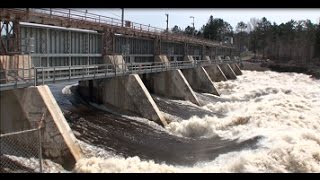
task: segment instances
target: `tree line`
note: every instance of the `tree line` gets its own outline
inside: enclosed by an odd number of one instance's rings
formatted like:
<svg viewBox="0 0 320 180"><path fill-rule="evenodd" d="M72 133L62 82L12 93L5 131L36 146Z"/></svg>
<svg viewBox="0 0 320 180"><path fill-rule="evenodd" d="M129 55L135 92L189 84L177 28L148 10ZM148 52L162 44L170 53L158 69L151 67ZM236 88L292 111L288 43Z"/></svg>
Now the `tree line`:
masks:
<svg viewBox="0 0 320 180"><path fill-rule="evenodd" d="M290 61L296 63L301 64L320 63L320 21L317 25L308 20L301 20L297 21L291 20L285 23L277 24L274 22L272 23L264 17L260 19L255 18L251 18L249 22L246 23L242 21L237 24L235 31L234 31L232 26L227 22L220 18L214 18L210 16L206 24L202 26L199 30L189 26L182 30L179 26L175 26L170 30L174 33L180 33L192 35L216 41L226 41L228 38L233 37L235 46L242 52L247 51L252 51L256 56L260 56L262 58L268 58L277 61L286 62Z"/></svg>

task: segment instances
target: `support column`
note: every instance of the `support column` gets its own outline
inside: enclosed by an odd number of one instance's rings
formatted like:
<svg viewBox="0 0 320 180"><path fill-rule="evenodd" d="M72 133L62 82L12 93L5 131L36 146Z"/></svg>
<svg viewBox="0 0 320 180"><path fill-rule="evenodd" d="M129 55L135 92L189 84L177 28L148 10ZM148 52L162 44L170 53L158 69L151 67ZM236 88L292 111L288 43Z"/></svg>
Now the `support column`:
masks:
<svg viewBox="0 0 320 180"><path fill-rule="evenodd" d="M229 63L229 64L231 68L234 72L236 75L241 75L242 73L239 67L236 63ZM231 60L229 56L226 56L226 60L230 60L229 61Z"/></svg>
<svg viewBox="0 0 320 180"><path fill-rule="evenodd" d="M180 70L171 70L173 71L168 71L157 73L145 74L142 76L144 82L151 93L159 94L160 95L171 98L176 98L184 100L188 100L193 103L199 105L200 105L198 100L193 91L193 90L186 79L183 74ZM156 62L168 62L168 58L164 55L160 55L162 56L156 56L155 59ZM193 57L187 55L184 57L185 61L189 61L194 62Z"/></svg>
<svg viewBox="0 0 320 180"><path fill-rule="evenodd" d="M167 126L167 122L163 116L140 78L138 74L131 74L127 76L115 77L113 78L100 80L82 81L79 82L79 92L83 97L88 98L92 98L93 96L93 101L107 105L111 105L121 109L130 111L138 114L145 118L149 119L163 126Z"/></svg>
<svg viewBox="0 0 320 180"><path fill-rule="evenodd" d="M222 64L220 65L221 69L225 75L226 75L227 79L235 79L237 78L235 73L232 69L229 64Z"/></svg>
<svg viewBox="0 0 320 180"><path fill-rule="evenodd" d="M154 40L154 54L155 58L156 56L161 54L162 50L160 49L162 48L161 45L161 39L158 35Z"/></svg>
<svg viewBox="0 0 320 180"><path fill-rule="evenodd" d="M14 80L14 82L17 78L19 80L21 79L27 81L32 79L34 75L34 70L30 68L34 67L33 66L32 64L31 57L28 55L14 55L10 56L2 55L0 57L0 69L2 70L0 78L0 83L4 83L10 80Z"/></svg>
<svg viewBox="0 0 320 180"><path fill-rule="evenodd" d="M102 33L103 48L102 52L103 56L106 55L110 55L114 54L115 49L114 44L115 46L114 39L115 38L113 33L108 31L109 30L104 30L103 35Z"/></svg>
<svg viewBox="0 0 320 180"><path fill-rule="evenodd" d="M221 69L219 65L215 64L208 66L204 67L204 68L208 74L212 81L217 82L223 81L227 81L227 78L223 71Z"/></svg>
<svg viewBox="0 0 320 180"><path fill-rule="evenodd" d="M127 69L127 67L122 55L105 55L103 59L103 63L106 64L113 64L115 68L117 71L121 71Z"/></svg>
<svg viewBox="0 0 320 180"><path fill-rule="evenodd" d="M1 55L0 58L0 84L5 83L8 81L8 73L10 60L10 56L5 55Z"/></svg>
<svg viewBox="0 0 320 180"><path fill-rule="evenodd" d="M242 73L239 66L235 63L231 63L229 64L232 69L235 73L237 75L242 75Z"/></svg>
<svg viewBox="0 0 320 180"><path fill-rule="evenodd" d="M187 100L195 104L200 105L198 100L191 87L186 79L180 70L173 70L171 71L166 71L158 73L143 74L143 80L145 83L150 92L153 93L164 96L165 97L181 99L183 100Z"/></svg>
<svg viewBox="0 0 320 180"><path fill-rule="evenodd" d="M215 95L220 95L214 84L206 71L203 67L197 67L193 69L185 69L181 70L188 82L195 91L206 93L211 93Z"/></svg>
<svg viewBox="0 0 320 180"><path fill-rule="evenodd" d="M156 62L160 62L169 63L169 61L166 55L156 55L154 61Z"/></svg>
<svg viewBox="0 0 320 180"><path fill-rule="evenodd" d="M204 56L203 60L205 60L210 61L210 57L208 56Z"/></svg>
<svg viewBox="0 0 320 180"><path fill-rule="evenodd" d="M183 62L184 61L189 61L193 64L194 64L194 60L195 61L192 55L185 55L184 58Z"/></svg>

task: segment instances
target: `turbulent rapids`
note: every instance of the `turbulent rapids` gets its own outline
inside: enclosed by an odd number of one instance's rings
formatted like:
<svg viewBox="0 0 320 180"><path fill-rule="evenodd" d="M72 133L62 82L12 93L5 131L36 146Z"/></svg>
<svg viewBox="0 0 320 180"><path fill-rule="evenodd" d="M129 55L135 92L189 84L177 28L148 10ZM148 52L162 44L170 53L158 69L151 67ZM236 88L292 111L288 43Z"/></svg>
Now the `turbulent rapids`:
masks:
<svg viewBox="0 0 320 180"><path fill-rule="evenodd" d="M72 172L320 172L320 81L303 74L289 73L243 71L243 75L238 76L236 80L214 83L221 94L220 98L214 95L196 93L203 106L197 106L187 101L172 100L153 95L155 101L164 115L171 123L164 128L148 120L129 113L114 111L110 108L88 102L77 95L76 86L61 84L50 86L55 97L77 138L86 157L78 161ZM55 167L55 171L64 173L64 169ZM55 164L46 160L50 164Z"/></svg>

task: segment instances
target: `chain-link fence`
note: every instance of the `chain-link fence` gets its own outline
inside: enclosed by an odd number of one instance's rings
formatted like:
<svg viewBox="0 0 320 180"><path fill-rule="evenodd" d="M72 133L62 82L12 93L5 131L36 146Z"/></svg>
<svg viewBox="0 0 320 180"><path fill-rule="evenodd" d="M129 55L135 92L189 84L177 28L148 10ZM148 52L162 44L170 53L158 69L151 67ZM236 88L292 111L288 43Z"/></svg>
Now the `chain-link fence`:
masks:
<svg viewBox="0 0 320 180"><path fill-rule="evenodd" d="M15 132L3 134L0 134L0 173L37 173L42 172L42 151L41 146L42 148L41 133L41 127L32 129Z"/></svg>

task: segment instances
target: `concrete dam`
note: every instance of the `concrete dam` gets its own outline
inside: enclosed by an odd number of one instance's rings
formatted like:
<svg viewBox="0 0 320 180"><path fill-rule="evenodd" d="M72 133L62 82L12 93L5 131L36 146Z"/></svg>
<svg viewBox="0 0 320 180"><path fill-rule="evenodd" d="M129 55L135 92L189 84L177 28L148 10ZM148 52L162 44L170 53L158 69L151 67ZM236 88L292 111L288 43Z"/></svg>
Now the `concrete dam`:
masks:
<svg viewBox="0 0 320 180"><path fill-rule="evenodd" d="M0 9L1 29L0 62L1 118L1 134L9 134L13 132L35 128L41 126L42 130L40 136L41 142L40 155L66 167L73 167L83 156L83 150L80 146L70 124L66 119L67 114L60 109L60 105L48 86L77 82L77 92L81 98L86 99L95 104L130 112L164 127L172 123L158 106L165 107L163 98L188 101L192 107L202 106L203 97L200 93L204 93L220 96L216 83L231 80L235 80L241 75L239 53L233 46L185 35L179 35L156 28L128 21L125 25L119 20L99 15L68 9L59 10L53 9ZM18 139L11 140L20 147L27 144ZM76 123L72 122L72 126L77 127Z"/></svg>

